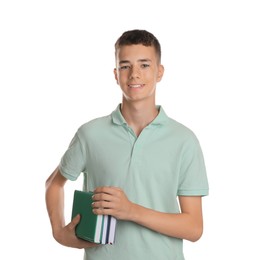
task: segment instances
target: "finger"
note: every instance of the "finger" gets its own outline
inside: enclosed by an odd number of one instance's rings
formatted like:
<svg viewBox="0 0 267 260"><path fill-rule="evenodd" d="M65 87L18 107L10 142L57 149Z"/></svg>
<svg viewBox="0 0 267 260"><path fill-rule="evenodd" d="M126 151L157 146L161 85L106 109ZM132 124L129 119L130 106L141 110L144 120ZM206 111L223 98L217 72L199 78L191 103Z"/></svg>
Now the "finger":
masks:
<svg viewBox="0 0 267 260"><path fill-rule="evenodd" d="M93 211L94 214L99 215L113 215L113 210L109 208L94 208Z"/></svg>
<svg viewBox="0 0 267 260"><path fill-rule="evenodd" d="M79 214L75 216L72 220L67 226L71 229L75 229L76 225L80 222L80 215Z"/></svg>
<svg viewBox="0 0 267 260"><path fill-rule="evenodd" d="M112 203L108 201L97 201L93 203L92 204L92 208L95 209L108 209L113 208L113 203Z"/></svg>
<svg viewBox="0 0 267 260"><path fill-rule="evenodd" d="M112 195L105 193L97 193L93 195L93 200L96 201L112 201L113 197Z"/></svg>
<svg viewBox="0 0 267 260"><path fill-rule="evenodd" d="M100 186L102 187L97 187L94 191L94 193L101 193L114 194L114 192L122 190L120 188L111 186Z"/></svg>
<svg viewBox="0 0 267 260"><path fill-rule="evenodd" d="M107 187L103 186L99 186L101 187L97 187L94 191L95 195L97 193L104 193Z"/></svg>

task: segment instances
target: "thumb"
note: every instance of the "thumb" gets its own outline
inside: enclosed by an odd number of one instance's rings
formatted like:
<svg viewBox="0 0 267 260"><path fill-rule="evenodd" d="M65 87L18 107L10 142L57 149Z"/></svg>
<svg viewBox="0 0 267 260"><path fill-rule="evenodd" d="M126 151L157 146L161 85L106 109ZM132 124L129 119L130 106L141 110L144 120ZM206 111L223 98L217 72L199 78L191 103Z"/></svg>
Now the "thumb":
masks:
<svg viewBox="0 0 267 260"><path fill-rule="evenodd" d="M76 225L80 222L80 215L79 214L75 216L69 224L68 226L72 229L75 229Z"/></svg>

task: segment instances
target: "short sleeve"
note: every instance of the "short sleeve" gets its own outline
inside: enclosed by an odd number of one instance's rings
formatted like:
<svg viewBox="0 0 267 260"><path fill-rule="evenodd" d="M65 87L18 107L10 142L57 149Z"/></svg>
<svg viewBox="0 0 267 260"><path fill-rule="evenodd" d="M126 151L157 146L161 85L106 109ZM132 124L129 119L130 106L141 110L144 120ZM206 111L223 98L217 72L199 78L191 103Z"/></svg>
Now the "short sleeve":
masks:
<svg viewBox="0 0 267 260"><path fill-rule="evenodd" d="M85 169L85 150L79 137L78 131L73 138L68 148L61 159L60 163L59 168L60 171L63 176L70 180L76 180L79 176Z"/></svg>
<svg viewBox="0 0 267 260"><path fill-rule="evenodd" d="M180 172L179 185L177 193L178 196L203 196L208 195L209 189L208 181L206 171L203 154L198 140L194 135L186 141L183 148L182 153L182 158L180 168Z"/></svg>

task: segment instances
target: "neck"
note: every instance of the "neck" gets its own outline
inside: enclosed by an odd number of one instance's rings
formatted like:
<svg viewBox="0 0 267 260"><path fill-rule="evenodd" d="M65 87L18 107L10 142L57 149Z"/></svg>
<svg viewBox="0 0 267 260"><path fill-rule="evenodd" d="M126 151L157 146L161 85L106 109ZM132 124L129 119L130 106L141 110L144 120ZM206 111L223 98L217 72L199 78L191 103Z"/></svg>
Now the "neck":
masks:
<svg viewBox="0 0 267 260"><path fill-rule="evenodd" d="M134 131L138 137L141 132L141 131L155 119L158 114L158 111L156 107L155 102L128 102L123 100L122 103L121 108L121 112L127 123Z"/></svg>

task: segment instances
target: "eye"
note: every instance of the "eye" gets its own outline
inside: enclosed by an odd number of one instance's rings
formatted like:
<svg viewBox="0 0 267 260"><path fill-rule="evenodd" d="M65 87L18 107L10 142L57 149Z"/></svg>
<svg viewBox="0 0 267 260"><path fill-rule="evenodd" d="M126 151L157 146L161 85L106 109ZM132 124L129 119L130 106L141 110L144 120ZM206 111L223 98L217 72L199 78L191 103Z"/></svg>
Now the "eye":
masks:
<svg viewBox="0 0 267 260"><path fill-rule="evenodd" d="M142 64L141 63L141 68L145 68L150 67L150 65L146 63Z"/></svg>
<svg viewBox="0 0 267 260"><path fill-rule="evenodd" d="M130 68L130 66L128 65L123 65L125 66L121 66L120 65L119 70L126 70Z"/></svg>

